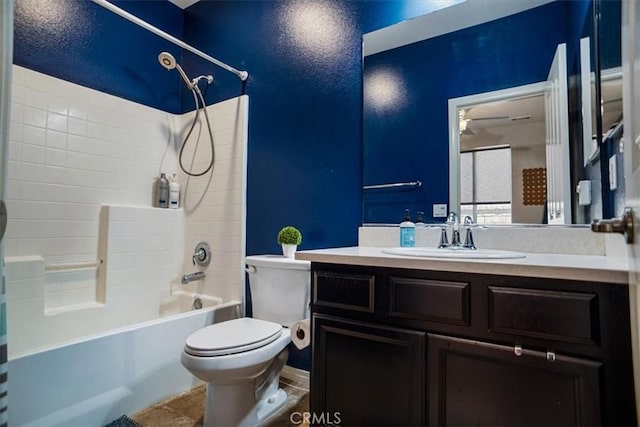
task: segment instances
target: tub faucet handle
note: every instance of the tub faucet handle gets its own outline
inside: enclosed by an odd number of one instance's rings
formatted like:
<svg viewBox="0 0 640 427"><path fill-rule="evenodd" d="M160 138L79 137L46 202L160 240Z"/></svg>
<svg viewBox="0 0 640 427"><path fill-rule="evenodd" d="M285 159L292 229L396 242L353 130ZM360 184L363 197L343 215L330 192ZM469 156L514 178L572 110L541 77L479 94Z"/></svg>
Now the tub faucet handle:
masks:
<svg viewBox="0 0 640 427"><path fill-rule="evenodd" d="M197 264L200 266L205 267L210 263L211 259L211 249L209 245L205 242L201 242L196 245L192 257L192 262L194 266Z"/></svg>

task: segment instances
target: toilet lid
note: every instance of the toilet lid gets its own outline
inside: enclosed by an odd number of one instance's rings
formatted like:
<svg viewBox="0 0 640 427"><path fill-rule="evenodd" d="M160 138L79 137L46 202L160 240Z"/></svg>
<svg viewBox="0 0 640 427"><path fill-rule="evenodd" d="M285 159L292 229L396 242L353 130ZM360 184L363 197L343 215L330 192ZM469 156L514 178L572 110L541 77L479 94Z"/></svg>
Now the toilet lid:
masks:
<svg viewBox="0 0 640 427"><path fill-rule="evenodd" d="M195 332L188 337L185 343L185 352L195 356L218 356L239 353L261 347L276 340L280 336L283 329L281 325L272 322L250 318L239 318L207 326Z"/></svg>

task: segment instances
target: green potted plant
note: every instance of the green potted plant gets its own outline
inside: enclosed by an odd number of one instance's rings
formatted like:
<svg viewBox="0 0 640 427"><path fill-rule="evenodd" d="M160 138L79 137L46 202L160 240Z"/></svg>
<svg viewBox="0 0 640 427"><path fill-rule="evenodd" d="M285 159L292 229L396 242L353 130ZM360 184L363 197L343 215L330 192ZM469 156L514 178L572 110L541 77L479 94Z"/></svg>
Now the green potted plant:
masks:
<svg viewBox="0 0 640 427"><path fill-rule="evenodd" d="M293 258L298 245L302 243L302 235L298 229L292 226L284 226L279 232L277 237L277 241L282 247L283 255L289 258Z"/></svg>

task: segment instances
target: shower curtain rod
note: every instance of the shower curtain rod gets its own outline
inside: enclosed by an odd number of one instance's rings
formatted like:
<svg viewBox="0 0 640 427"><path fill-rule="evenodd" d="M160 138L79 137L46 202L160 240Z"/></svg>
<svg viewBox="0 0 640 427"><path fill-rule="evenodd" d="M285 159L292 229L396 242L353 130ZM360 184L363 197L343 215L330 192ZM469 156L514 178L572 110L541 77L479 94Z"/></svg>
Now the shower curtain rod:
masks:
<svg viewBox="0 0 640 427"><path fill-rule="evenodd" d="M244 71L238 70L218 60L195 48L187 44L181 40L163 31L141 19L121 9L105 0L93 0L93 2L128 20L133 23L151 32L176 45L191 52L200 57L228 71L237 75L242 81L246 81L248 77L248 72Z"/></svg>

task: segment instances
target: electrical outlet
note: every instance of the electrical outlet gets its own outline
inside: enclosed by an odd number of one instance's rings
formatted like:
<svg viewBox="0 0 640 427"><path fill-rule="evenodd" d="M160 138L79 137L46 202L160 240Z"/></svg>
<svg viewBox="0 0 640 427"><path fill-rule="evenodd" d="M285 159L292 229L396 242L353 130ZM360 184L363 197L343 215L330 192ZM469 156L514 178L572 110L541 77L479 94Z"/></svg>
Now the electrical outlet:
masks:
<svg viewBox="0 0 640 427"><path fill-rule="evenodd" d="M447 216L447 204L433 204L433 217L436 218L446 218Z"/></svg>

